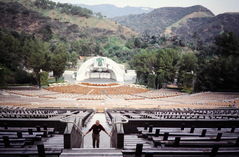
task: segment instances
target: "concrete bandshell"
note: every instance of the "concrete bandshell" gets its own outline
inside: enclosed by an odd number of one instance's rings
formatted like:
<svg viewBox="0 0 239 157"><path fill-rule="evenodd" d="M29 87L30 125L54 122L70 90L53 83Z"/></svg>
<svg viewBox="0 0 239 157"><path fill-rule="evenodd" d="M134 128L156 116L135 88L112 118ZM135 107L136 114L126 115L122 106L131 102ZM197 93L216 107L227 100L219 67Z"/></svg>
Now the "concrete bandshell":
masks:
<svg viewBox="0 0 239 157"><path fill-rule="evenodd" d="M124 73L125 75L124 69L121 69L119 65L117 63L110 59L106 57L102 57L102 64L100 67L97 60L99 58L101 57L94 57L95 58L92 58L83 63L77 73L77 77L75 81L80 82L86 79L93 78L110 78L115 80L119 82L124 82Z"/></svg>

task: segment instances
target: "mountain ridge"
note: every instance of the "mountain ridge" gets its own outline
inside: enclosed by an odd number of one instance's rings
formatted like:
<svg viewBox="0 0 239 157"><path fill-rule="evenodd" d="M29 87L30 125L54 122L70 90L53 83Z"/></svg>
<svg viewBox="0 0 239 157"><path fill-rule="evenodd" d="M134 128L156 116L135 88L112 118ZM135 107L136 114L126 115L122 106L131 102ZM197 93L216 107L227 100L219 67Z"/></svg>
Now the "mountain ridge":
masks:
<svg viewBox="0 0 239 157"><path fill-rule="evenodd" d="M228 13L220 14L216 16L208 9L200 5L188 7L166 7L155 9L149 13L145 14L132 15L110 18L109 19L117 22L134 30L139 33L144 34L148 29L151 35L159 35L176 36L180 36L186 39L192 38L194 32L198 32L202 39L207 42L213 42L215 36L220 34L222 32L234 31L239 36L238 26L239 28L239 13Z"/></svg>
<svg viewBox="0 0 239 157"><path fill-rule="evenodd" d="M71 5L75 5L87 8L87 9L91 9L94 12L102 12L100 13L108 18L119 16L121 16L133 14L140 14L152 12L150 11L154 10L154 8L146 7L134 7L128 6L122 7L118 7L114 5L110 4L105 4L93 5L77 4L73 4Z"/></svg>
<svg viewBox="0 0 239 157"><path fill-rule="evenodd" d="M23 29L25 31L31 34L34 33L37 35L39 33L39 29L44 26L49 24L55 33L65 37L70 40L74 39L76 35L71 34L67 34L67 27L71 27L72 24L74 28L79 30L79 33L84 32L90 32L95 35L99 35L107 33L108 34L114 34L119 36L121 34L125 35L125 37L130 36L130 34L138 34L127 28L122 26L122 30L119 32L118 28L122 25L107 19L103 18L103 19L96 17L81 17L74 15L68 15L64 13L60 13L60 11L56 9L49 9L51 10L45 9L45 10L38 7L34 6L34 2L30 1L21 0L17 2L10 2L10 0L4 0L4 2L0 2L0 7L2 11L0 13L1 17L0 19L1 23L0 26L8 27L9 28L15 30L19 32ZM60 30L58 29L65 30L60 32L59 34ZM23 14L25 10L26 14ZM62 26L64 28L58 28ZM80 37L76 37L77 40ZM7 10L11 10L10 12Z"/></svg>

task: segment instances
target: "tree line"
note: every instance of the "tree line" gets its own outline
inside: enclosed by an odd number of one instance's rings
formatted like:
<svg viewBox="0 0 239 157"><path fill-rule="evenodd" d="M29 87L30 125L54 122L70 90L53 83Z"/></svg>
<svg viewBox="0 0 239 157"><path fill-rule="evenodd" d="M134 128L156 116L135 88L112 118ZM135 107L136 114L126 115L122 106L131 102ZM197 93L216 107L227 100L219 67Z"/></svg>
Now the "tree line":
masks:
<svg viewBox="0 0 239 157"><path fill-rule="evenodd" d="M178 49L174 48L168 48L154 49L149 51L145 50L141 50L138 54L134 55L134 58L131 63L132 67L137 71L137 78L138 82L143 84L146 83L152 88L161 88L165 84L170 82L174 82L174 79L177 78L177 84L182 84L184 89L193 91L212 90L226 89L237 90L239 89L239 39L233 32L229 32L215 37L215 43L214 47L205 46L195 53L191 52L183 54L179 53ZM212 54L209 52L213 52Z"/></svg>
<svg viewBox="0 0 239 157"><path fill-rule="evenodd" d="M54 49L51 49L49 43L37 38L33 35L28 35L23 30L20 34L15 31L11 31L4 34L0 31L0 67L4 67L6 74L6 81L11 84L16 83L31 83L36 84L39 79L39 74L40 70L48 72L53 71L56 81L64 71L66 65L69 60L75 65L76 65L79 55L74 51L69 53L65 44L61 44L57 45ZM25 71L27 69L32 69L33 73L29 74Z"/></svg>
<svg viewBox="0 0 239 157"><path fill-rule="evenodd" d="M20 34L15 31L7 31L5 30L0 33L0 64L7 69L8 76L10 81L15 79L15 82L24 82L25 71L22 69L33 69L33 75L36 81L40 70L49 71L53 71L57 78L63 73L67 62L70 61L74 67L77 63L79 55L86 56L90 54L108 57L119 63L124 63L128 69L136 69L138 83L144 84L146 83L152 88L161 88L167 83L177 80L177 84L182 85L185 89L194 90L235 89L239 89L239 83L238 79L239 71L239 60L238 56L239 50L239 38L232 32L224 33L216 37L214 44L207 45L199 41L200 37L199 38L195 32L192 42L194 46L193 51L187 52L182 52L181 42L174 38L169 39L165 36L154 36L150 37L146 34L136 37L133 35L127 39L122 33L119 38L115 37L110 37L105 35L99 36L91 36L86 33L81 35L81 39L69 41L63 40L57 43L47 42L44 37L48 37L43 35L43 39L35 38L35 34L29 35L22 31ZM46 27L44 31L52 31ZM168 42L171 44L166 45Z"/></svg>
<svg viewBox="0 0 239 157"><path fill-rule="evenodd" d="M57 2L58 3L48 0L36 0L34 4L34 5L43 9L49 9L51 10L57 8L55 9L59 9L61 13L71 14L73 15L77 15L82 17L84 16L88 18L92 16L93 14L92 10L86 9L88 8L83 8L79 6L74 5L74 6L70 4Z"/></svg>

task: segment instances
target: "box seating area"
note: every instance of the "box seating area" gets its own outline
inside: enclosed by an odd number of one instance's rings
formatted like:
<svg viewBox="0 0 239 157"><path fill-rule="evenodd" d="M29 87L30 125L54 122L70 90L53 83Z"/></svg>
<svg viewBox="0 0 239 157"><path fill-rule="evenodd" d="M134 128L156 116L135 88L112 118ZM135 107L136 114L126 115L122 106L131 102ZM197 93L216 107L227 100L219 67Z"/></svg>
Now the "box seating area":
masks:
<svg viewBox="0 0 239 157"><path fill-rule="evenodd" d="M120 94L116 95L108 95L108 97L110 97L112 99L117 99L132 100L145 100L145 98L139 97L132 95L123 94Z"/></svg>
<svg viewBox="0 0 239 157"><path fill-rule="evenodd" d="M233 101L231 101L227 102L229 101L225 102L215 102L205 103L205 105L215 106L228 107L232 107L234 103L234 101L236 102L236 106L234 107L238 107L239 105L239 100L233 100Z"/></svg>
<svg viewBox="0 0 239 157"><path fill-rule="evenodd" d="M161 90L157 90L145 93L133 94L136 96L138 96L150 99L154 99L165 98L172 97L181 96L181 95L186 93L181 92L177 91L179 90L165 89L159 89Z"/></svg>
<svg viewBox="0 0 239 157"><path fill-rule="evenodd" d="M42 125L44 126L28 127L8 127L6 123L3 123L4 127L0 127L0 157L5 157L9 156L20 157L25 156L27 157L43 155L49 156L56 157L60 155L63 149L63 135L57 134L55 134L55 132L54 128L50 128L45 124Z"/></svg>
<svg viewBox="0 0 239 157"><path fill-rule="evenodd" d="M92 89L93 88L82 86L76 85L72 85L70 86L59 86L44 88L45 89L53 92L66 93L82 94L85 95L89 93Z"/></svg>
<svg viewBox="0 0 239 157"><path fill-rule="evenodd" d="M102 84L90 83L86 82L83 82L79 83L79 84L87 86L116 86L121 84L118 83L106 83Z"/></svg>
<svg viewBox="0 0 239 157"><path fill-rule="evenodd" d="M229 101L228 100L239 98L239 93L220 93L214 92L216 93L209 92L205 92L207 93L201 93L189 95L188 97L185 97L185 101L189 101L187 100L193 99L194 102L191 102L191 104L207 104L211 102L215 102L215 100L218 102L228 102L229 105Z"/></svg>
<svg viewBox="0 0 239 157"><path fill-rule="evenodd" d="M66 110L48 109L27 109L23 107L4 106L0 106L0 118L45 118L45 119L49 118L63 114L67 112Z"/></svg>
<svg viewBox="0 0 239 157"><path fill-rule="evenodd" d="M81 95L83 96L79 96L76 100L103 100L107 99L107 96L105 95Z"/></svg>
<svg viewBox="0 0 239 157"><path fill-rule="evenodd" d="M71 93L87 95L87 94L96 95L102 95L104 94L102 90L105 90L106 94L129 94L127 95L138 93L146 92L151 91L151 90L139 88L125 86L111 87L96 88L92 87L86 87L77 85L73 85L71 86L67 86L53 87L43 88L45 89L54 92L67 93Z"/></svg>
<svg viewBox="0 0 239 157"><path fill-rule="evenodd" d="M13 94L21 95L23 96L34 97L43 96L41 97L48 96L53 94L57 94L57 92L53 92L46 90L38 90L30 88L24 90L20 89L6 90L6 92Z"/></svg>
<svg viewBox="0 0 239 157"><path fill-rule="evenodd" d="M192 94L190 95L186 93L179 92L178 90L168 89L162 89L153 91L146 89L126 86L122 86L108 87L102 86L101 88L97 87L91 87L76 85L72 85L70 86L64 86L50 87L40 90L34 90L30 88L23 90L14 89L12 90L6 90L6 92L19 95L34 97L53 99L62 98L66 98L78 100L98 100L113 99L136 100L158 99L162 100L165 99L165 101L158 104L164 108L163 106L170 106L170 108L182 108L186 107L195 108L201 108L203 109L221 107L229 107L233 106L234 101L236 101L236 105L239 106L239 93L220 93L214 92L216 93L209 92ZM178 99L176 103L172 103L176 100L168 101L167 103L167 99ZM11 95L14 96L16 99L16 95Z"/></svg>
<svg viewBox="0 0 239 157"><path fill-rule="evenodd" d="M47 98L51 99L62 98L69 98L79 100L103 100L107 99L107 96L111 97L113 94L112 98L115 97L120 97L117 99L134 100L141 100L145 99L140 96L134 95L132 94L152 91L146 89L131 87L126 86L106 87L99 88L89 87L77 85L72 85L70 86L58 86L45 88L41 90L30 90L32 89L26 90L16 90L18 89L12 90L6 90L6 92L19 95L32 97ZM111 84L108 85L117 85L113 83Z"/></svg>

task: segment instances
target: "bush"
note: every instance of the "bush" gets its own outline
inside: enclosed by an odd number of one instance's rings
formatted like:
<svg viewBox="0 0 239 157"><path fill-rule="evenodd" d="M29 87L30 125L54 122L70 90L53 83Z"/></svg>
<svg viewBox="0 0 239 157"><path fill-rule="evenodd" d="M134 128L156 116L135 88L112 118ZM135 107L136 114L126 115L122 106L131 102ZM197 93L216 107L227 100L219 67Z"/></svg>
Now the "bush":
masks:
<svg viewBox="0 0 239 157"><path fill-rule="evenodd" d="M22 10L22 15L29 16L30 13L29 10L24 10L23 12Z"/></svg>
<svg viewBox="0 0 239 157"><path fill-rule="evenodd" d="M122 33L120 36L121 39L126 40L126 38Z"/></svg>
<svg viewBox="0 0 239 157"><path fill-rule="evenodd" d="M6 76L5 77L6 83L9 84L14 84L15 82L13 81L15 81L14 77L13 77L9 75L8 75Z"/></svg>
<svg viewBox="0 0 239 157"><path fill-rule="evenodd" d="M18 12L17 8L7 8L6 11L14 15L18 13L19 11Z"/></svg>
<svg viewBox="0 0 239 157"><path fill-rule="evenodd" d="M13 38L17 38L20 39L20 34L18 32L14 31L10 31L11 35L15 37Z"/></svg>
<svg viewBox="0 0 239 157"><path fill-rule="evenodd" d="M17 69L14 76L15 78L15 83L19 84L30 83L30 79L27 72L23 70L19 69Z"/></svg>
<svg viewBox="0 0 239 157"><path fill-rule="evenodd" d="M148 88L152 88L154 89L157 87L155 85L156 75L152 74L148 74Z"/></svg>
<svg viewBox="0 0 239 157"><path fill-rule="evenodd" d="M40 82L41 86L48 85L48 72L44 72L40 73Z"/></svg>
<svg viewBox="0 0 239 157"><path fill-rule="evenodd" d="M7 85L6 84L5 80L5 76L4 69L2 68L0 68L0 87Z"/></svg>

